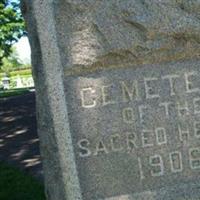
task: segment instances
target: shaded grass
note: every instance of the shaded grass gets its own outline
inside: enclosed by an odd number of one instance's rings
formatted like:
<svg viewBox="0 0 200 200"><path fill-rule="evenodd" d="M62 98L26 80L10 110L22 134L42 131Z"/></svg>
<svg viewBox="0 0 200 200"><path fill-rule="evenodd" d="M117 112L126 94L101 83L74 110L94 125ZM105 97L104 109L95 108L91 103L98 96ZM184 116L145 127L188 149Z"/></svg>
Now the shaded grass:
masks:
<svg viewBox="0 0 200 200"><path fill-rule="evenodd" d="M28 175L26 175L18 169L11 167L6 164L0 162L0 199L3 200L45 200L44 189L42 184L37 181L32 177Z"/></svg>
<svg viewBox="0 0 200 200"><path fill-rule="evenodd" d="M22 89L17 89L3 90L0 91L0 98L10 97L24 94L28 93L30 91L26 88L20 88Z"/></svg>

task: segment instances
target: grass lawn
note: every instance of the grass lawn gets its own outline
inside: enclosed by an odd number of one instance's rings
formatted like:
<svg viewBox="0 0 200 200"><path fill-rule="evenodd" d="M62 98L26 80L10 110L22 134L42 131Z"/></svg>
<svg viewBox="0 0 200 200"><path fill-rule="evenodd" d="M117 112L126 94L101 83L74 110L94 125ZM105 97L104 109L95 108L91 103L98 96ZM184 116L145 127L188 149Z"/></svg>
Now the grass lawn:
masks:
<svg viewBox="0 0 200 200"><path fill-rule="evenodd" d="M32 177L28 175L26 175L19 170L9 166L0 162L0 199L3 200L45 200L44 189L42 184L37 181Z"/></svg>
<svg viewBox="0 0 200 200"><path fill-rule="evenodd" d="M16 89L2 90L0 92L0 98L11 97L13 96L25 94L29 92L30 91L26 88L19 88L21 89Z"/></svg>

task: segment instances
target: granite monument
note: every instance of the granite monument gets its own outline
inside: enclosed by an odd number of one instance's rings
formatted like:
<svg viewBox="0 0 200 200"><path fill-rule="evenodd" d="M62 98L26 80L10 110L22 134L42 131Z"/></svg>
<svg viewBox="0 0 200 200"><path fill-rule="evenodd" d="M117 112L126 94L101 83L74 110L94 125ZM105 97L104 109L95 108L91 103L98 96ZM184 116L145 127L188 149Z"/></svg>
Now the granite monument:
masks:
<svg viewBox="0 0 200 200"><path fill-rule="evenodd" d="M200 199L200 61L200 0L77 0L36 0L32 1L22 0L22 8L27 24L32 51L32 59L37 96L37 105L39 132L45 177L46 193L49 200L195 200Z"/></svg>

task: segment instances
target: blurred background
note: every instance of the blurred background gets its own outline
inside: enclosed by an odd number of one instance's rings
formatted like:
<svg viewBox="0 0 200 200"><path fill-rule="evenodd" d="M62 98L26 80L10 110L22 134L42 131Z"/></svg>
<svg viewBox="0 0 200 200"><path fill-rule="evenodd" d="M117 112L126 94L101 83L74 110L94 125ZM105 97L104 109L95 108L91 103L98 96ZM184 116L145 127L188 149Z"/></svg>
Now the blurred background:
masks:
<svg viewBox="0 0 200 200"><path fill-rule="evenodd" d="M35 92L34 83L32 75L31 58L30 59L31 52L29 44L24 20L21 13L19 0L0 0L0 200L45 200L43 181L43 175L39 147L39 141L37 133L36 113L35 102Z"/></svg>

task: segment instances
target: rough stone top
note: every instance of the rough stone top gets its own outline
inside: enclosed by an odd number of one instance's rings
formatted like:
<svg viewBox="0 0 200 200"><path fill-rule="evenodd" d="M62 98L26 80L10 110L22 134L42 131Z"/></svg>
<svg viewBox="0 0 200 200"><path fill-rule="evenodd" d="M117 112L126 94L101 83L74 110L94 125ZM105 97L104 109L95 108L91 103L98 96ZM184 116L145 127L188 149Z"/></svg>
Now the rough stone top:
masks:
<svg viewBox="0 0 200 200"><path fill-rule="evenodd" d="M66 43L59 44L67 51L63 51L64 54L69 56L68 59L67 68L78 66L107 66L119 64L119 62L124 63L138 64L157 63L172 60L178 60L188 58L197 57L200 52L199 48L200 36L200 0L146 0L113 0L107 1L87 0L83 1L79 0L68 0L66 1L57 1L55 7L55 15L57 19L57 29L59 33L59 39L68 37L70 40L66 50ZM67 30L68 36L63 35Z"/></svg>

